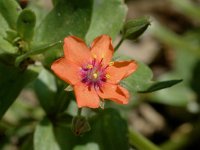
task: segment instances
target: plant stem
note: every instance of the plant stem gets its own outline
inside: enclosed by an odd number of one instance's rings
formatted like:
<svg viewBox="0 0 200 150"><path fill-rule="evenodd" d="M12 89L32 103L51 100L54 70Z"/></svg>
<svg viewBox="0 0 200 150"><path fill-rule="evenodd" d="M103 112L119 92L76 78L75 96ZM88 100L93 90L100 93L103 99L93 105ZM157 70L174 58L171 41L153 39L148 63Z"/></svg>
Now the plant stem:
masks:
<svg viewBox="0 0 200 150"><path fill-rule="evenodd" d="M78 108L77 116L81 116L82 110L82 108Z"/></svg>
<svg viewBox="0 0 200 150"><path fill-rule="evenodd" d="M62 43L62 41L58 41L56 42L42 46L38 48L31 50L24 54L17 57L15 63L17 67L20 63L22 61L32 55L34 55L39 54L48 50L48 48L50 48Z"/></svg>
<svg viewBox="0 0 200 150"><path fill-rule="evenodd" d="M121 39L115 47L115 49L114 47L115 51L119 48L124 40L124 37L121 38Z"/></svg>
<svg viewBox="0 0 200 150"><path fill-rule="evenodd" d="M131 144L135 146L138 150L160 150L160 148L158 147L146 138L137 132L131 129L130 131L129 129L129 139Z"/></svg>

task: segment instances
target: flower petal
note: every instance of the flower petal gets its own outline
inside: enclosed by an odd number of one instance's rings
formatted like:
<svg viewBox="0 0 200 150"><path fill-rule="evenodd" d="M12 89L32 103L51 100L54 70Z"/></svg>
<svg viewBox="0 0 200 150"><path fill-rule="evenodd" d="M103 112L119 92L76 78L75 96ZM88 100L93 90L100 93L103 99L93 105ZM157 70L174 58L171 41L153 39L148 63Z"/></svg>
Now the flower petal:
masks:
<svg viewBox="0 0 200 150"><path fill-rule="evenodd" d="M65 58L81 66L82 64L83 66L83 64L88 62L88 59L92 58L91 57L91 53L89 49L84 42L84 41L74 36L69 36L64 39L64 44L63 49L64 47L64 52Z"/></svg>
<svg viewBox="0 0 200 150"><path fill-rule="evenodd" d="M79 109L81 107L98 108L100 106L100 102L99 97L94 88L92 87L90 88L82 83L78 84L77 83L74 87L76 99Z"/></svg>
<svg viewBox="0 0 200 150"><path fill-rule="evenodd" d="M75 64L70 62L71 61L64 59L66 58L61 58L53 62L53 65L52 63L51 68L56 75L61 79L68 83L72 84L72 85L76 84L76 83L81 81L81 78L79 74L80 74L80 68L79 66Z"/></svg>
<svg viewBox="0 0 200 150"><path fill-rule="evenodd" d="M114 50L112 44L112 39L107 35L102 35L98 37L93 41L93 43L91 45L91 52L93 56L97 55L96 56L99 61L103 58L103 62L104 64L108 64L110 61L114 52Z"/></svg>
<svg viewBox="0 0 200 150"><path fill-rule="evenodd" d="M129 92L124 88L118 85L111 84L109 83L105 83L101 88L101 89L97 91L99 96L104 99L108 99L116 102L120 104L127 104L130 96L129 97Z"/></svg>
<svg viewBox="0 0 200 150"><path fill-rule="evenodd" d="M120 79L121 81L124 77L125 78L135 71L137 69L137 65L135 61L123 61L119 62L113 62L115 63L111 66L107 68L106 72L109 76L109 79L108 77L107 82L115 84L120 82Z"/></svg>

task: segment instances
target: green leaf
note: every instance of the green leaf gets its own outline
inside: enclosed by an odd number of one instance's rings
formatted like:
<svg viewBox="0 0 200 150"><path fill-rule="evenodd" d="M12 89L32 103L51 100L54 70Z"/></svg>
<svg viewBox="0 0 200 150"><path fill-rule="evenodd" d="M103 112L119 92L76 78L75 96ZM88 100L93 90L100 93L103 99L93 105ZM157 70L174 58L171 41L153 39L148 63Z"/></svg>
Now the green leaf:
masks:
<svg viewBox="0 0 200 150"><path fill-rule="evenodd" d="M139 92L143 93L152 92L166 88L170 87L182 81L183 80L176 80L158 81L152 81L153 75L152 71L151 70L148 66L143 63L139 62L137 62L138 64L137 70L131 75L127 78L122 81L122 84L128 89L133 92Z"/></svg>
<svg viewBox="0 0 200 150"><path fill-rule="evenodd" d="M39 78L35 80L34 85L34 89L37 97L41 105L47 113L53 113L53 108L55 104L54 97L55 99L55 93L57 89L56 86L55 79L52 74L51 74L47 71L43 69L38 77Z"/></svg>
<svg viewBox="0 0 200 150"><path fill-rule="evenodd" d="M153 74L151 70L148 66L141 62L137 62L138 66L136 71L131 75L127 78L122 81L122 84L128 89L132 92L136 92L145 90L147 88L146 86L149 81L150 84L152 77L153 79Z"/></svg>
<svg viewBox="0 0 200 150"><path fill-rule="evenodd" d="M126 5L124 4L122 0L94 0L93 3L93 8L92 15L90 23L90 26L85 37L85 39L88 44L91 43L94 38L102 34L107 34L109 35L113 38L115 38L121 29L125 20L127 9Z"/></svg>
<svg viewBox="0 0 200 150"><path fill-rule="evenodd" d="M53 10L49 13L37 28L34 40L35 44L44 43L46 44L57 41L62 40L67 36L70 35L75 35L79 37L83 38L87 31L90 24L91 13L92 7L92 1L90 0L86 1L78 0L67 0L69 1L63 0L59 0Z"/></svg>
<svg viewBox="0 0 200 150"><path fill-rule="evenodd" d="M173 106L184 107L188 106L189 102L195 102L195 97L196 99L194 92L186 86L182 83L178 85L171 88L159 91L154 93L150 95L151 101L168 105Z"/></svg>
<svg viewBox="0 0 200 150"><path fill-rule="evenodd" d="M19 16L17 22L17 30L20 35L21 36L23 40L30 42L32 38L34 33L34 29L36 20L36 17L33 11L26 9L22 11Z"/></svg>
<svg viewBox="0 0 200 150"><path fill-rule="evenodd" d="M16 1L17 0L0 0L0 12L4 18L5 18L8 23L10 27L10 28L15 29L16 29L16 23L18 16L21 11L21 7L19 5Z"/></svg>
<svg viewBox="0 0 200 150"><path fill-rule="evenodd" d="M128 133L127 125L126 121L122 119L120 115L116 110L112 109L106 109L102 111L90 121L91 128L91 132L88 132L84 138L86 138L89 142L93 142L98 143L101 150L125 150L129 150L129 144L127 135Z"/></svg>
<svg viewBox="0 0 200 150"><path fill-rule="evenodd" d="M60 149L61 150L66 150L64 149L68 150L68 149L70 150L77 145L79 145L81 141L81 145L82 143L82 139L86 137L81 138L79 135L79 137L74 135L72 131L70 123L72 122L61 121L63 122L59 121L61 122L57 122L58 124L59 125L55 126L54 131L56 140L59 145Z"/></svg>
<svg viewBox="0 0 200 150"><path fill-rule="evenodd" d="M156 82L153 82L147 85L146 89L142 91L138 91L141 93L153 92L159 90L166 88L168 88L183 81L181 78L180 80L176 80L162 81L158 82L160 81Z"/></svg>
<svg viewBox="0 0 200 150"><path fill-rule="evenodd" d="M4 114L9 107L14 101L16 99L20 92L23 88L25 86L30 82L37 77L37 73L36 72L31 70L21 71L17 68L15 68L11 66L6 66L0 63L0 88L1 86L0 95L0 120Z"/></svg>
<svg viewBox="0 0 200 150"><path fill-rule="evenodd" d="M53 126L51 122L46 118L42 120L36 127L36 129L34 133L34 150L60 150L58 143L57 143L54 135Z"/></svg>
<svg viewBox="0 0 200 150"><path fill-rule="evenodd" d="M195 93L191 90L187 84L187 81L184 80L184 81L177 85L176 86L155 92L148 95L151 101L164 104L167 105L179 107L187 107L190 102L193 103L195 102L196 97ZM160 80L165 80L171 78L176 78L181 75L174 73L170 72L172 73L165 74L159 77Z"/></svg>
<svg viewBox="0 0 200 150"><path fill-rule="evenodd" d="M17 31L10 29L6 31L6 36L3 38L12 44L13 45L17 45L17 42L19 39L20 38L17 32Z"/></svg>
<svg viewBox="0 0 200 150"><path fill-rule="evenodd" d="M1 37L0 38L0 55L4 53L15 54L17 52L17 48L15 47L10 43L6 40Z"/></svg>
<svg viewBox="0 0 200 150"><path fill-rule="evenodd" d="M5 37L6 36L6 32L9 28L8 24L0 12L0 26L1 24L0 31L0 36Z"/></svg>
<svg viewBox="0 0 200 150"><path fill-rule="evenodd" d="M127 9L122 0L109 0L111 1L103 0L88 0L86 3L81 0L69 0L67 1L63 0L59 0L56 4L53 10L48 14L44 20L37 29L37 34L35 38L35 42L41 42L39 41L48 42L54 42L60 40L69 35L75 35L81 38L85 38L88 44L96 37L102 34L109 34L114 39L118 33L123 25L126 15Z"/></svg>
<svg viewBox="0 0 200 150"><path fill-rule="evenodd" d="M68 105L70 101L67 97L67 94L65 90L64 92L64 89L66 85L61 83L61 84L56 82L56 79L54 75L47 71L48 70L43 69L40 74L37 80L35 80L34 85L34 89L40 103L43 108L48 115L54 115L56 114L64 111Z"/></svg>

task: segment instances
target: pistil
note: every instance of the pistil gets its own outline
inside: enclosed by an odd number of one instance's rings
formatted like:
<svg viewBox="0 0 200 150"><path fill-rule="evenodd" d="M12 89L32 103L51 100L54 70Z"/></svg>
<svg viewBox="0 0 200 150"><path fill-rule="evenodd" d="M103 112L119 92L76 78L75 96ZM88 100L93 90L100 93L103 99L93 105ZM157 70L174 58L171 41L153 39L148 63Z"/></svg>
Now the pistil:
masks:
<svg viewBox="0 0 200 150"><path fill-rule="evenodd" d="M99 78L98 77L98 74L97 73L93 73L94 80L95 79Z"/></svg>

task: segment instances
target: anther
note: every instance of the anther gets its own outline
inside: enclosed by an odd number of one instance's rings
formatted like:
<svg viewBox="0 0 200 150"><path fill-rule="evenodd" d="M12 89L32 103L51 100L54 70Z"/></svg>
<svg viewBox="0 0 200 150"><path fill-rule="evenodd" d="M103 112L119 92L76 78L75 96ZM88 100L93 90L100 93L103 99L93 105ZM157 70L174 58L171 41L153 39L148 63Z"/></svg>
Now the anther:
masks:
<svg viewBox="0 0 200 150"><path fill-rule="evenodd" d="M113 66L114 64L114 62L110 62L109 65L109 66Z"/></svg>
<svg viewBox="0 0 200 150"><path fill-rule="evenodd" d="M106 74L106 78L109 79L110 77L110 75L108 74Z"/></svg>
<svg viewBox="0 0 200 150"><path fill-rule="evenodd" d="M87 66L88 69L92 69L93 67L93 65L89 64Z"/></svg>

